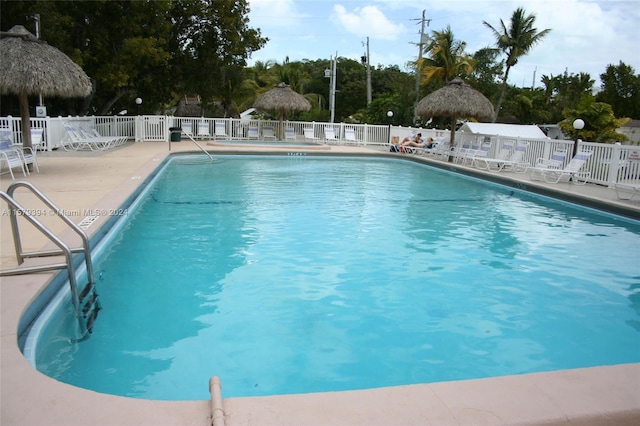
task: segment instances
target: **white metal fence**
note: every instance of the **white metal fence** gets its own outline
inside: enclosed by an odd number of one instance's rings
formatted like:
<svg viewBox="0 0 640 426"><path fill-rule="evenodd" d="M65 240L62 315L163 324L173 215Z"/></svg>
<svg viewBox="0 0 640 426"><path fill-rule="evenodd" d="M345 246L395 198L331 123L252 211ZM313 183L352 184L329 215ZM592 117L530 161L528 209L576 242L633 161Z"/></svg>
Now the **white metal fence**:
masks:
<svg viewBox="0 0 640 426"><path fill-rule="evenodd" d="M40 149L51 150L62 147L67 137L64 125L69 124L82 127L87 126L95 127L102 136L125 136L137 142L166 142L170 140L171 128L178 127L196 139L209 140L246 140L250 137L260 139L267 135L284 135L287 128L287 139L302 142L309 138L304 129L312 129L313 141L320 141L369 145L388 145L393 140L401 141L405 138L420 132L424 138L431 137L436 140L451 138L448 130L427 129L384 125L314 122L255 120L228 118L203 118L160 116L107 116L71 117L61 117L31 118L31 128L43 128L43 141ZM640 179L640 147L634 145L606 144L579 141L578 150L593 151L584 169L590 173L589 182L610 186L618 182ZM512 138L495 135L484 135L455 132L456 146L473 146L482 143L490 143L489 157L495 156L505 142L528 145L524 160L533 166L538 159L549 159L554 151L561 149L567 152L565 166L571 160L575 141L568 140ZM14 143L22 144L22 126L20 117L0 117L0 128L11 129Z"/></svg>

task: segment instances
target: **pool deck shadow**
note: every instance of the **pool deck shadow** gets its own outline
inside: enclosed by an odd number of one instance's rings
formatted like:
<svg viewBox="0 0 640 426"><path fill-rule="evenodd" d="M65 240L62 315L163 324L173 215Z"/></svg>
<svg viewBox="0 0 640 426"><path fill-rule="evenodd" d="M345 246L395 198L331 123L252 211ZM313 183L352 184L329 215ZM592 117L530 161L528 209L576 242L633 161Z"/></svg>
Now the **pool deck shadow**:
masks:
<svg viewBox="0 0 640 426"><path fill-rule="evenodd" d="M220 401L149 401L102 394L61 383L34 370L21 353L17 345L19 321L31 303L53 277L53 272L1 278L0 291L1 324L0 363L0 425L7 425L269 425L588 425L640 425L640 363L608 366L472 380L391 387L357 391L224 399L224 381L221 385ZM78 223L91 213L96 219L86 230L90 237L99 237L101 226L113 219L111 211L121 206L169 154L198 151L194 144L184 141L171 144L171 153L165 143L130 143L118 149L102 152L47 152L39 155L40 172L16 179L31 182ZM299 155L340 155L383 156L423 162L452 171L485 178L507 185L636 217L640 217L640 200L620 201L613 189L597 185L549 184L531 181L528 175L485 172L436 160L387 152L383 147L330 146L313 149L306 147L251 147L204 145L213 154L248 153ZM65 241L76 241L63 223L29 194L19 189L15 197L24 207L37 213L39 219ZM2 207L0 255L3 269L17 267L6 204ZM20 225L25 250L38 250L52 245L31 226ZM0 184L3 191L12 183L9 175L1 175ZM209 385L209 377L202 377L203 388ZM29 265L43 260L28 260Z"/></svg>

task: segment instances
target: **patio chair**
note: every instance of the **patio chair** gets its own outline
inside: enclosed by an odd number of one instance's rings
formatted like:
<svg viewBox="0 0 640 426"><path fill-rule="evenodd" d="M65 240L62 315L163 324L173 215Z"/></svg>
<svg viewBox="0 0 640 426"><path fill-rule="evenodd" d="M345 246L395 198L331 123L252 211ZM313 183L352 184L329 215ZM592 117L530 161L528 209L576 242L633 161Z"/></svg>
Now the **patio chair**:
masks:
<svg viewBox="0 0 640 426"><path fill-rule="evenodd" d="M506 171L512 171L516 173L526 173L530 165L525 159L525 156L528 149L529 145L528 143L521 143L516 146L515 151L513 151L511 155L504 163L502 167L499 171L503 170Z"/></svg>
<svg viewBox="0 0 640 426"><path fill-rule="evenodd" d="M496 172L505 171L512 171L518 173L525 173L529 167L529 163L524 160L528 147L528 143L521 143L516 146L514 151L511 144L509 150L505 158L500 159L498 158L476 158L477 164L481 164L484 162L487 170Z"/></svg>
<svg viewBox="0 0 640 426"><path fill-rule="evenodd" d="M592 151L583 151L576 154L564 169L554 169L550 168L542 171L541 174L546 183L557 183L561 182L572 181L576 184L586 184L588 178L590 177L591 173L587 171L581 171L583 167L587 162L592 154Z"/></svg>
<svg viewBox="0 0 640 426"><path fill-rule="evenodd" d="M188 121L185 121L181 123L182 132L187 135L192 137L194 133L193 132L193 123Z"/></svg>
<svg viewBox="0 0 640 426"><path fill-rule="evenodd" d="M512 154L514 147L512 142L505 142L500 148L496 156L491 158L487 157L479 157L476 162L476 166L481 169L484 169L492 171L498 171L502 170L506 162Z"/></svg>
<svg viewBox="0 0 640 426"><path fill-rule="evenodd" d="M274 133L274 129L273 126L264 126L262 129L262 138L265 139L276 139L276 137Z"/></svg>
<svg viewBox="0 0 640 426"><path fill-rule="evenodd" d="M285 128L285 139L287 140L291 140L295 141L297 139L295 131L295 129L290 127L286 127L288 128Z"/></svg>
<svg viewBox="0 0 640 426"><path fill-rule="evenodd" d="M210 131L209 122L203 120L198 122L198 137L205 139L206 138L210 138L211 136Z"/></svg>
<svg viewBox="0 0 640 426"><path fill-rule="evenodd" d="M119 146L127 142L127 137L123 136L102 136L97 129L93 124L89 124L86 129L81 129L85 137L91 138L102 139L110 142L111 147L115 146Z"/></svg>
<svg viewBox="0 0 640 426"><path fill-rule="evenodd" d="M465 157L467 152L472 148L471 142L462 142L464 143L460 146L455 148L451 155L454 157L454 162L463 161Z"/></svg>
<svg viewBox="0 0 640 426"><path fill-rule="evenodd" d="M214 127L215 139L222 138L229 138L228 134L226 132L226 123L223 121L216 121Z"/></svg>
<svg viewBox="0 0 640 426"><path fill-rule="evenodd" d="M463 145L462 148L454 148L452 155L456 161L458 161L463 165L471 165L473 161L473 157L475 153L479 151L482 145L480 142L473 142L470 147Z"/></svg>
<svg viewBox="0 0 640 426"><path fill-rule="evenodd" d="M450 146L450 140L447 138L440 138L434 140L435 147L429 148L414 148L414 152L419 155L438 156L444 156L448 157L451 153Z"/></svg>
<svg viewBox="0 0 640 426"><path fill-rule="evenodd" d="M314 129L312 128L304 128L303 131L305 140L313 141L317 141L321 139L317 137L316 137L314 133Z"/></svg>
<svg viewBox="0 0 640 426"><path fill-rule="evenodd" d="M247 130L247 139L253 139L258 140L259 138L259 128L256 126L249 126Z"/></svg>
<svg viewBox="0 0 640 426"><path fill-rule="evenodd" d="M21 144L13 144L13 147L20 153L28 175L30 171L28 167L29 163L33 165L38 173L40 172L36 154L36 148L41 142L43 131L43 129L34 128L30 130L31 136L32 147L25 147Z"/></svg>
<svg viewBox="0 0 640 426"><path fill-rule="evenodd" d="M538 158L535 163L531 169L532 171L531 180L543 180L542 173L543 171L551 169L557 170L562 168L566 158L566 150L555 150L550 159L542 158Z"/></svg>
<svg viewBox="0 0 640 426"><path fill-rule="evenodd" d="M478 162L481 161L488 156L488 154L491 149L491 143L483 143L480 147L480 149L472 151L465 159L463 162L464 165L467 160L469 165L473 166L478 167Z"/></svg>
<svg viewBox="0 0 640 426"><path fill-rule="evenodd" d="M356 139L355 128L345 127L344 132L345 142L348 144L356 144L356 145L360 143L360 141Z"/></svg>
<svg viewBox="0 0 640 426"><path fill-rule="evenodd" d="M335 128L331 126L327 126L324 130L325 140L330 143L338 143L338 139L336 137Z"/></svg>
<svg viewBox="0 0 640 426"><path fill-rule="evenodd" d="M62 142L63 149L67 151L77 151L87 149L92 150L90 151L104 150L112 145L112 138L104 138L90 137L79 128L65 122L63 125L66 135Z"/></svg>
<svg viewBox="0 0 640 426"><path fill-rule="evenodd" d="M34 150L38 150L43 143L45 141L43 140L44 134L44 129L42 128L31 128L30 130L31 140L32 146Z"/></svg>
<svg viewBox="0 0 640 426"><path fill-rule="evenodd" d="M623 200L631 200L635 195L640 194L640 182L631 183L631 182L620 182L615 184L615 189L618 199Z"/></svg>
<svg viewBox="0 0 640 426"><path fill-rule="evenodd" d="M22 171L24 176L27 176L29 172L27 171L20 151L15 148L12 143L12 139L11 130L7 129L0 129L0 170L6 164L12 180L16 180L12 170L14 168L20 168Z"/></svg>

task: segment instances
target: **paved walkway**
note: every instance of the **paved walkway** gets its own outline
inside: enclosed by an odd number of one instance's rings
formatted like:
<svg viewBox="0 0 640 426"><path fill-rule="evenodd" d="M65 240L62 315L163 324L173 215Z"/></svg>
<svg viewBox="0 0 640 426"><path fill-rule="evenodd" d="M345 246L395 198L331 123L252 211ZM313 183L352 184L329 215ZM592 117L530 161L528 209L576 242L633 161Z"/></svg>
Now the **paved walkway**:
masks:
<svg viewBox="0 0 640 426"><path fill-rule="evenodd" d="M223 417L227 425L384 425L433 424L437 425L558 424L638 424L640 417L640 364L625 365L436 384L403 386L365 391L251 398L231 398L223 400ZM31 368L17 348L18 321L32 301L45 285L51 274L43 273L1 279L1 409L0 425L83 425L212 424L212 415L222 413L207 401L175 402L138 400L95 393L63 384L42 375ZM114 212L170 152L166 143L130 143L120 148L103 152L46 152L39 156L41 172L20 180L30 181L78 223L88 216L93 216L96 221L87 228L88 235L93 236ZM483 172L439 161L388 153L382 148L333 146L310 149L260 147L253 150L289 153L322 153L356 155L394 155L496 180L509 185L574 201L578 199L599 208L608 208L640 218L640 200L619 201L613 189L594 185L579 186L567 183L553 185L530 181L528 175ZM61 221L30 195L19 190L15 197L40 220L63 238L73 238ZM3 269L15 267L16 263L6 206L3 202L1 220L1 265ZM25 250L37 250L48 244L46 239L29 226L21 226ZM205 145L212 152L247 153L244 147ZM198 150L191 142L171 144L172 152ZM9 175L1 175L0 186L4 192L11 183Z"/></svg>

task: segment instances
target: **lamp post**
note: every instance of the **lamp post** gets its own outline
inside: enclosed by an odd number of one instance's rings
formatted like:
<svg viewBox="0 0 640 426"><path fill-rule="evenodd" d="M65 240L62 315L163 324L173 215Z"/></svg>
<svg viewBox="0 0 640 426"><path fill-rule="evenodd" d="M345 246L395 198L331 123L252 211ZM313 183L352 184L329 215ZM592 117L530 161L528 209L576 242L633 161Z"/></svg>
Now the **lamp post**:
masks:
<svg viewBox="0 0 640 426"><path fill-rule="evenodd" d="M579 118L578 118L573 121L573 127L575 130L575 140L573 152L574 157L577 153L578 143L579 131L583 129L585 124L583 120Z"/></svg>
<svg viewBox="0 0 640 426"><path fill-rule="evenodd" d="M391 132L392 118L394 114L393 111L389 110L387 113L387 117L389 118L388 133L389 142L391 143Z"/></svg>
<svg viewBox="0 0 640 426"><path fill-rule="evenodd" d="M142 98L138 97L135 99L135 103L137 104L138 115L140 115L140 108L143 101Z"/></svg>

